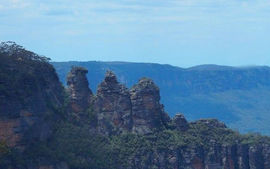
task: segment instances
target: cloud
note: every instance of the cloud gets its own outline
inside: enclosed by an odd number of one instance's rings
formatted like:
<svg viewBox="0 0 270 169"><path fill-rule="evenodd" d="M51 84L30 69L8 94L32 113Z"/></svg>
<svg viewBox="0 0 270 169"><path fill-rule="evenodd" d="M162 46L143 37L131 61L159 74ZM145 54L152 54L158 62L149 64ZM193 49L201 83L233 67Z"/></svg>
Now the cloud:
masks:
<svg viewBox="0 0 270 169"><path fill-rule="evenodd" d="M1 6L3 10L3 8L6 9L20 9L28 7L30 4L28 1L24 0L9 0L1 2L0 3L0 8Z"/></svg>
<svg viewBox="0 0 270 169"><path fill-rule="evenodd" d="M72 10L60 9L57 9L53 10L48 10L44 12L45 15L52 16L67 16L74 15L74 12Z"/></svg>
<svg viewBox="0 0 270 169"><path fill-rule="evenodd" d="M241 45L247 38L259 43L269 41L270 22L268 18L270 17L270 0L165 0L75 0L0 0L0 22L3 23L0 28L0 37L9 40L17 39L30 42L35 41L39 41L58 44L65 43L73 43L76 41L81 41L86 44L91 42L94 46L98 42L102 46L107 43L110 46L122 45L128 48L145 48L154 44L162 44L158 48L172 48L180 44L198 45L198 55L201 48L218 45L223 46L222 42L228 44Z"/></svg>
<svg viewBox="0 0 270 169"><path fill-rule="evenodd" d="M91 23L96 22L97 24L104 23L122 23L132 22L136 23L157 22L181 22L186 20L195 21L209 21L209 18L214 18L219 19L223 18L226 20L240 20L246 18L250 19L250 17L260 19L259 14L270 16L266 9L269 8L270 1L266 0L259 0L255 2L250 0L245 1L241 0L166 0L168 1L160 0L117 0L113 1L81 0L74 1L68 0L49 0L45 1L37 0L9 0L7 1L0 2L0 10L5 9L5 13L9 13L10 15L25 16L25 19L29 18L46 16L51 17L53 16L55 20L63 19L63 17L74 19L75 15L79 21L86 23ZM13 9L19 10L18 11L14 11L10 14Z"/></svg>

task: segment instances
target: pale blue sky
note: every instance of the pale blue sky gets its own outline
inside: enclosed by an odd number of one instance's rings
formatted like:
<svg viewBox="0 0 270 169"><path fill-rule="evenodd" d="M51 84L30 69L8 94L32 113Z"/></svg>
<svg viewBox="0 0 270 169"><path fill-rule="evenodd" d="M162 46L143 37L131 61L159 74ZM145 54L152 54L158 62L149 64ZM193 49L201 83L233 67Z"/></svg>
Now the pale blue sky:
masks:
<svg viewBox="0 0 270 169"><path fill-rule="evenodd" d="M0 41L14 41L37 53L50 57L54 61L64 61L75 60L86 61L90 60L107 61L118 61L151 62L175 65L185 67L201 64L215 64L240 66L247 65L270 65L270 0L264 0L0 0Z"/></svg>

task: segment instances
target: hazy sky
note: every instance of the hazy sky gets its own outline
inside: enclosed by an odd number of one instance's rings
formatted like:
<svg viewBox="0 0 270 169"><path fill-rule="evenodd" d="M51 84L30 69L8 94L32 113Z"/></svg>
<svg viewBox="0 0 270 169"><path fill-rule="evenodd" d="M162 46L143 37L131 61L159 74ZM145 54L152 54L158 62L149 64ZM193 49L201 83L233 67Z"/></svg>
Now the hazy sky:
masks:
<svg viewBox="0 0 270 169"><path fill-rule="evenodd" d="M90 60L111 61L151 62L169 64L186 67L201 64L242 65L270 65L270 0L265 0L0 0L0 41L14 41L37 53L49 57L54 61L62 61L77 60L86 61Z"/></svg>

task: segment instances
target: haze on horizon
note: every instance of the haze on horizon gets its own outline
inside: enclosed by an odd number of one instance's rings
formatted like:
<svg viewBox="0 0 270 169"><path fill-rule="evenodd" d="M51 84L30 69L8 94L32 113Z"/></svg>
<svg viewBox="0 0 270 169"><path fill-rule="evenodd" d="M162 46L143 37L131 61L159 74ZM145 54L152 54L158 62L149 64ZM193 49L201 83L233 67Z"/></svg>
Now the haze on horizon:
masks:
<svg viewBox="0 0 270 169"><path fill-rule="evenodd" d="M105 0L79 0L75 1L67 0L0 0L0 41L14 41L30 50L49 57L54 61L88 61L92 60L107 61L151 62L186 67L202 64L213 64L237 66L252 65L270 65L270 0L149 0L117 0L113 1Z"/></svg>

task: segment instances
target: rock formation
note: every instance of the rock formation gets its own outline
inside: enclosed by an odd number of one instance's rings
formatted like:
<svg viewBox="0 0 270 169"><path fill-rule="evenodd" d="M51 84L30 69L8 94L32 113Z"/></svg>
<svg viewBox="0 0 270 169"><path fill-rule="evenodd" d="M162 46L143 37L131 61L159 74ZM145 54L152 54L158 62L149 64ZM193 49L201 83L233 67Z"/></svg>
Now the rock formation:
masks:
<svg viewBox="0 0 270 169"><path fill-rule="evenodd" d="M80 112L85 110L88 108L91 101L92 91L89 89L88 84L89 86L88 81L86 77L87 70L81 67L72 67L72 68L67 77L68 92L69 92L70 97L71 107L74 112Z"/></svg>
<svg viewBox="0 0 270 169"><path fill-rule="evenodd" d="M114 73L108 70L106 74L104 80L98 87L96 98L94 101L94 110L97 115L97 119L98 123L97 128L99 132L108 135L125 132L129 131L130 132L141 134L146 134L150 133L154 130L161 129L168 123L170 119L163 109L163 105L159 103L160 99L160 95L159 90L152 80L145 78L141 79L138 84L134 86L129 90L123 85L118 82L116 77Z"/></svg>
<svg viewBox="0 0 270 169"><path fill-rule="evenodd" d="M158 129L162 129L164 126L162 118L163 112L163 105L160 104L160 96L159 89L154 83L151 79L146 78L142 78L139 82L139 83L133 86L130 90L130 95L132 106L132 112L133 126L132 130L134 133L143 134L151 133L152 130Z"/></svg>
<svg viewBox="0 0 270 169"><path fill-rule="evenodd" d="M181 131L186 131L189 127L189 125L183 114L179 114L181 113L177 114L176 114L174 118L172 119L173 127L178 130Z"/></svg>
<svg viewBox="0 0 270 169"><path fill-rule="evenodd" d="M164 107L160 102L160 92L158 88L151 79L145 78L140 79L138 83L129 90L122 84L118 83L116 75L111 71L107 71L103 82L98 87L96 96L94 96L88 86L88 83L86 77L87 70L80 67L73 67L67 78L69 95L71 102L71 107L73 112L87 111L85 110L90 107L93 107L93 112L96 116L97 125L95 125L98 132L105 135L110 135L119 134L125 132L130 132L138 134L148 134L154 131L165 129L167 127L171 120L167 113L164 111ZM188 124L183 115L177 115L173 121L174 127L182 131L187 130Z"/></svg>
<svg viewBox="0 0 270 169"><path fill-rule="evenodd" d="M98 123L98 132L108 135L119 133L126 131L130 131L132 125L132 121L131 117L132 113L131 106L130 96L127 88L121 84L119 84L116 77L114 73L110 71L107 71L104 81L98 86L97 94L96 99L94 103L94 109L97 115Z"/></svg>

